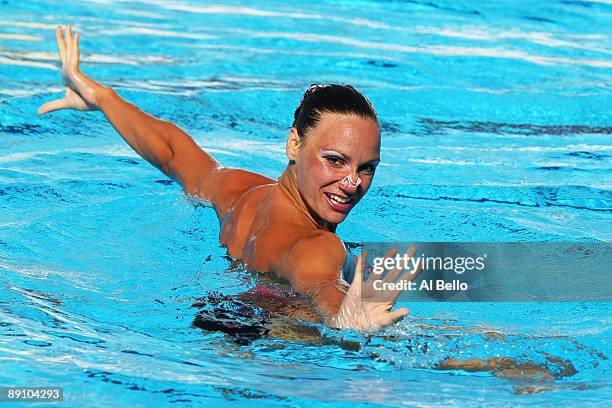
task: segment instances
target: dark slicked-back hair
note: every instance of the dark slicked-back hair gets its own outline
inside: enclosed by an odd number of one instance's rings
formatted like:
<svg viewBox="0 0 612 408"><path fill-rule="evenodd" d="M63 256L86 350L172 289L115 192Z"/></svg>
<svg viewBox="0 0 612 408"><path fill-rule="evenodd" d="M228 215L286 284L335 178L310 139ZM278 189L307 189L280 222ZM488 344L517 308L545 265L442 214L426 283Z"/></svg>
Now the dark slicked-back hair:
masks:
<svg viewBox="0 0 612 408"><path fill-rule="evenodd" d="M336 84L321 85L313 84L307 90L294 114L294 121L291 127L295 127L301 142L304 142L307 132L318 124L323 113L331 113L352 114L366 119L370 119L374 121L378 124L378 120L376 112L373 106L367 97L350 85Z"/></svg>

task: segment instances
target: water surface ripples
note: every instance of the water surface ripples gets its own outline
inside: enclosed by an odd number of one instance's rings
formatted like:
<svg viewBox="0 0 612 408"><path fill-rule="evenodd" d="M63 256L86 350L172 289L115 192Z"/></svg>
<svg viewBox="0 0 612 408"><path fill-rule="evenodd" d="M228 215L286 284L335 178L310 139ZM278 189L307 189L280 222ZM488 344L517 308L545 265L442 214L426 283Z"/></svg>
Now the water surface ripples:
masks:
<svg viewBox="0 0 612 408"><path fill-rule="evenodd" d="M90 0L62 4L61 12L52 2L5 0L0 19L0 383L7 385L63 385L68 406L218 405L223 402L288 406L378 404L388 406L409 406L566 404L596 406L610 397L610 315L608 303L456 304L410 303L411 317L399 326L374 336L336 332L310 322L286 317L282 311L294 304L258 304L248 292L258 284L283 286L238 268L218 243L217 218L210 207L182 196L177 184L166 179L128 148L98 113L60 112L37 118L38 105L62 94L54 35L55 25L72 23L82 34L82 69L149 112L179 124L226 166L245 167L275 178L285 166L284 142L302 91L313 82L347 82L365 91L378 109L383 137L382 160L373 188L338 232L350 247L364 241L611 241L611 204L612 6L607 1L561 1L497 3L430 1L323 1L316 4L267 0L255 3L137 0ZM558 378L551 382L438 369L447 358L508 358L547 369Z"/></svg>

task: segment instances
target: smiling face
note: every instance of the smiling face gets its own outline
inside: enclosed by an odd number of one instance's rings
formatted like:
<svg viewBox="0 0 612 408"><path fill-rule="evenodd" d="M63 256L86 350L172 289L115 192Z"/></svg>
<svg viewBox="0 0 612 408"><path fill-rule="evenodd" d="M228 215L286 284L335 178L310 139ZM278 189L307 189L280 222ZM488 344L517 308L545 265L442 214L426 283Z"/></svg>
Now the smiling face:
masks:
<svg viewBox="0 0 612 408"><path fill-rule="evenodd" d="M292 128L287 144L287 155L289 159L295 161L298 190L309 208L317 214L323 221L336 225L343 221L351 210L367 192L372 182L376 168L380 159L380 130L376 121L351 114L323 113L319 122L315 127L309 130L304 142L300 142L296 129Z"/></svg>

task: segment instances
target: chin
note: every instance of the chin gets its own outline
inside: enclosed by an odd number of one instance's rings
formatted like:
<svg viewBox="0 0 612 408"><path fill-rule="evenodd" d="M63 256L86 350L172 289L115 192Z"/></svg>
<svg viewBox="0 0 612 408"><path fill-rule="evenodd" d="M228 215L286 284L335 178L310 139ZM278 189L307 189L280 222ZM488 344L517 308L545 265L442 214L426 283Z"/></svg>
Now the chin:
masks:
<svg viewBox="0 0 612 408"><path fill-rule="evenodd" d="M335 212L331 213L327 213L324 217L321 217L325 222L336 225L341 223L342 222L347 218L348 214L349 213L342 213Z"/></svg>

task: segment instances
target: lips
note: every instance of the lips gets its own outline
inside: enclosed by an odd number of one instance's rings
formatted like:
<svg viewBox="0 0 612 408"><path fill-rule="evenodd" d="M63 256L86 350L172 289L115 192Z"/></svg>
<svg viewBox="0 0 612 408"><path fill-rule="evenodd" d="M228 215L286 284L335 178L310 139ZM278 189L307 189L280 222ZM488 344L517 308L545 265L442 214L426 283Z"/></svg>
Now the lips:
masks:
<svg viewBox="0 0 612 408"><path fill-rule="evenodd" d="M324 193L326 200L330 206L333 210L342 213L348 213L353 206L354 200L350 198L344 197L331 193Z"/></svg>

